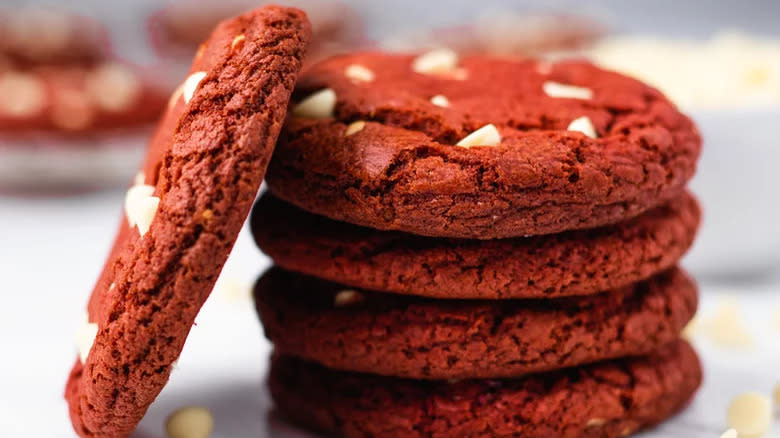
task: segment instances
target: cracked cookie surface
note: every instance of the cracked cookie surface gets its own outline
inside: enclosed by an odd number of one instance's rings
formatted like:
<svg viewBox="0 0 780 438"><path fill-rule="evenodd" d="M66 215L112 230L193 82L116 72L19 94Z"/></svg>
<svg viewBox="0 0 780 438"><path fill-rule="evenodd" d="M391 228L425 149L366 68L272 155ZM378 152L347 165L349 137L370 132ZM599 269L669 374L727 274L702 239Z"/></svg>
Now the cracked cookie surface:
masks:
<svg viewBox="0 0 780 438"><path fill-rule="evenodd" d="M94 340L86 343L70 374L65 392L74 429L81 437L125 437L131 433L166 382L198 312L211 291L256 196L284 118L289 99L302 62L310 32L305 13L296 9L265 7L221 23L193 62L192 73L171 99L171 105L152 140L143 170L126 196L126 209L113 247L88 304L88 322L94 329Z"/></svg>
<svg viewBox="0 0 780 438"><path fill-rule="evenodd" d="M255 289L256 304L266 333L278 352L318 362L329 368L420 379L485 378L509 377L579 365L618 357L647 354L676 339L695 312L697 305L697 288L688 276L676 268L634 285L593 296L552 300L437 300L357 290L272 267L258 282Z"/></svg>
<svg viewBox="0 0 780 438"><path fill-rule="evenodd" d="M336 221L301 210L266 193L259 199L252 213L251 228L258 246L281 267L358 288L441 298L477 298L481 299L544 298L591 294L627 285L647 278L674 265L691 246L699 224L700 212L694 197L686 194L630 220L600 228L524 238L480 240L433 238L392 231L380 231Z"/></svg>
<svg viewBox="0 0 780 438"><path fill-rule="evenodd" d="M622 437L651 426L673 415L685 406L701 382L701 367L695 352L684 341L677 341L648 356L618 360L519 379L494 380L430 381L425 382L336 371L289 357L274 356L268 384L277 406L284 415L301 424L316 430L346 438L421 437L520 437L529 438Z"/></svg>
<svg viewBox="0 0 780 438"><path fill-rule="evenodd" d="M635 80L577 60L542 66L537 60L514 61L472 56L459 61L455 74L425 74L413 72L414 56L365 53L333 58L314 66L300 78L295 96L297 102L328 88L334 93L318 101L316 115L310 101L303 112L320 118L291 117L287 123L266 177L271 191L281 198L311 212L368 227L439 237L488 239L555 233L567 230L596 227L629 219L680 194L693 173L700 149L700 137L693 124L656 90ZM494 125L500 139L494 146L455 146L471 133L487 125ZM572 122L585 117L593 125L597 138L569 129ZM567 85L587 89L589 98L559 97Z"/></svg>

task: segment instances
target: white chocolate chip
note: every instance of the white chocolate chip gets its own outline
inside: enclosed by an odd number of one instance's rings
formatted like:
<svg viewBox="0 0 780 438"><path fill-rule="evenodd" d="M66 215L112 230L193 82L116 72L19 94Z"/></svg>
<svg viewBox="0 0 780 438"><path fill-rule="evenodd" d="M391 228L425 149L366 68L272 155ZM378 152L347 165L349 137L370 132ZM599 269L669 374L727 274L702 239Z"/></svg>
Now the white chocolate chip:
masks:
<svg viewBox="0 0 780 438"><path fill-rule="evenodd" d="M344 134L345 136L349 136L361 131L365 128L366 122L361 120L358 120L348 125L346 129Z"/></svg>
<svg viewBox="0 0 780 438"><path fill-rule="evenodd" d="M86 362L86 359L94 343L98 330L98 325L95 323L90 323L88 319L88 315L85 315L83 323L76 332L76 340L79 353L79 357L82 364Z"/></svg>
<svg viewBox="0 0 780 438"><path fill-rule="evenodd" d="M144 184L135 185L128 190L125 199L125 211L129 225L132 227L137 225L140 235L143 236L147 232L156 213L161 198L153 196L155 188L152 186Z"/></svg>
<svg viewBox="0 0 780 438"><path fill-rule="evenodd" d="M449 107L450 103L446 96L440 95L435 95L430 99L431 103L437 106L442 107Z"/></svg>
<svg viewBox="0 0 780 438"><path fill-rule="evenodd" d="M695 317L689 321L683 329L681 335L682 338L689 341L693 340L693 339L699 331L700 327L700 321Z"/></svg>
<svg viewBox="0 0 780 438"><path fill-rule="evenodd" d="M734 429L728 429L719 437L722 438L738 438L738 434L736 430Z"/></svg>
<svg viewBox="0 0 780 438"><path fill-rule="evenodd" d="M142 171L140 171L135 175L134 180L134 184L137 185L141 185L145 184L145 173Z"/></svg>
<svg viewBox="0 0 780 438"><path fill-rule="evenodd" d="M413 71L423 74L441 74L450 73L457 68L458 60L458 55L451 49L442 48L430 51L415 58L412 64Z"/></svg>
<svg viewBox="0 0 780 438"><path fill-rule="evenodd" d="M206 77L207 73L202 71L191 74L184 82L182 88L182 93L185 103L189 103L198 87L201 81Z"/></svg>
<svg viewBox="0 0 780 438"><path fill-rule="evenodd" d="M587 421L586 426L587 427L597 427L605 424L606 420L605 419L597 418L592 418Z"/></svg>
<svg viewBox="0 0 780 438"><path fill-rule="evenodd" d="M361 65L355 64L350 64L345 70L345 74L348 78L354 82L358 83L363 82L371 82L375 79L375 75L373 71Z"/></svg>
<svg viewBox="0 0 780 438"><path fill-rule="evenodd" d="M704 322L706 333L712 341L722 346L729 347L747 347L753 344L753 338L749 330L743 320L738 306L735 302L728 300L721 303L713 316Z"/></svg>
<svg viewBox="0 0 780 438"><path fill-rule="evenodd" d="M99 106L107 111L114 112L118 112L126 109L138 100L141 94L141 85L135 74L126 67L120 64L114 62L102 64L87 75L86 82L87 91L91 97Z"/></svg>
<svg viewBox="0 0 780 438"><path fill-rule="evenodd" d="M169 109L175 105L180 97L182 97L184 84L180 84L174 91L171 95L168 102L168 107Z"/></svg>
<svg viewBox="0 0 780 438"><path fill-rule="evenodd" d="M44 87L38 79L31 75L12 72L7 72L0 76L0 112L13 117L29 117L34 115L43 109L45 102L45 92Z"/></svg>
<svg viewBox="0 0 780 438"><path fill-rule="evenodd" d="M473 132L458 142L456 145L459 146L468 148L474 146L497 146L501 141L501 137L496 127L492 124L488 124Z"/></svg>
<svg viewBox="0 0 780 438"><path fill-rule="evenodd" d="M237 36L232 40L231 45L231 50L236 50L236 46L242 45L245 40L245 36L246 35L242 34Z"/></svg>
<svg viewBox="0 0 780 438"><path fill-rule="evenodd" d="M348 289L338 292L334 297L334 306L339 307L343 307L351 305L359 302L364 299L364 295L357 291Z"/></svg>
<svg viewBox="0 0 780 438"><path fill-rule="evenodd" d="M212 414L208 409L203 407L192 406L178 409L169 415L165 424L166 433L169 438L207 438L211 435L214 425L214 420Z"/></svg>
<svg viewBox="0 0 780 438"><path fill-rule="evenodd" d="M769 398L761 394L753 392L747 392L738 396L731 401L727 411L727 422L730 428L735 429L740 436L756 437L767 431L770 425L772 416L771 405Z"/></svg>
<svg viewBox="0 0 780 438"><path fill-rule="evenodd" d="M329 118L333 116L337 98L334 90L327 88L314 93L303 100L294 107L292 112L294 116L315 119L322 119Z"/></svg>
<svg viewBox="0 0 780 438"><path fill-rule="evenodd" d="M574 120L568 125L567 130L572 131L580 132L587 136L591 138L597 138L597 134L594 126L590 119L586 116L578 118Z"/></svg>
<svg viewBox="0 0 780 438"><path fill-rule="evenodd" d="M563 84L551 81L546 81L543 85L543 91L550 97L557 98L561 98L584 99L582 100L592 99L593 93L591 89L576 86Z"/></svg>

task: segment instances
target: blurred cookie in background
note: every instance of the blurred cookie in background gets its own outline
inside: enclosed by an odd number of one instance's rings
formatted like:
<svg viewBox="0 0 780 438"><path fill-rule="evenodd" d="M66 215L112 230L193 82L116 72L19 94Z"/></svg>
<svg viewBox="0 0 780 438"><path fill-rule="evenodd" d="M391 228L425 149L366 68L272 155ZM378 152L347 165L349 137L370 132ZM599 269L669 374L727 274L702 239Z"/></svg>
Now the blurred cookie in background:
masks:
<svg viewBox="0 0 780 438"><path fill-rule="evenodd" d="M171 1L148 20L153 46L164 56L176 56L190 59L218 22L249 9L255 8L270 1L234 0L204 2L200 1ZM288 6L296 7L305 10L312 25L312 42L308 50L305 66L330 56L351 51L368 45L362 20L358 13L348 5L338 1L292 0L283 2Z"/></svg>
<svg viewBox="0 0 780 438"><path fill-rule="evenodd" d="M15 11L7 9L0 12L0 148L0 190L13 192L78 190L126 183L139 159L144 138L166 104L167 92L156 85L152 74L120 60L112 53L107 35L100 24L90 19L59 12L27 8Z"/></svg>
<svg viewBox="0 0 780 438"><path fill-rule="evenodd" d="M446 47L464 55L475 54L514 57L522 57L542 54L553 51L572 50L591 44L606 33L605 27L589 18L564 14L522 13L511 11L496 11L484 13L471 22L467 22L455 27L439 29L426 29L414 30L385 39L381 44L385 49L396 51L415 51L442 47Z"/></svg>

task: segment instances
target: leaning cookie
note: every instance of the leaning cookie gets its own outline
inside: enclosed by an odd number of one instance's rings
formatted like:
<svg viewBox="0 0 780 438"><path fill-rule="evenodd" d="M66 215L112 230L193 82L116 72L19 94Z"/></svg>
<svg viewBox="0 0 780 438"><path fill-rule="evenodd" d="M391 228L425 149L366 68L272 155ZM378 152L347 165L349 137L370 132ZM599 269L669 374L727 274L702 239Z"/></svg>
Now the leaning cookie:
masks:
<svg viewBox="0 0 780 438"><path fill-rule="evenodd" d="M534 438L623 437L660 422L682 409L691 398L701 381L701 368L697 356L688 344L678 341L646 357L619 360L514 380L417 381L334 371L293 358L277 356L273 359L269 383L276 405L284 415L307 427L344 438L425 437L515 437Z"/></svg>
<svg viewBox="0 0 780 438"><path fill-rule="evenodd" d="M258 246L279 265L285 268L359 288L450 299L455 298L505 299L510 298L550 298L575 295L585 295L625 286L645 279L674 265L691 246L699 224L700 210L694 198L686 194L628 221L595 229L572 231L553 235L491 240L439 239L392 231L380 231L335 221L303 211L266 193L259 199L252 213L251 228Z"/></svg>
<svg viewBox="0 0 780 438"><path fill-rule="evenodd" d="M689 277L676 268L643 282L594 296L553 300L437 300L361 291L272 267L257 283L255 293L256 303L266 334L279 353L304 358L334 369L420 379L481 378L513 377L529 373L546 371L619 357L647 354L676 339L697 309L697 288Z"/></svg>
<svg viewBox="0 0 780 438"><path fill-rule="evenodd" d="M296 9L265 7L222 23L207 41L204 52L193 63L192 73L172 99L172 106L152 142L143 171L126 195L124 218L116 242L90 299L88 317L81 338L80 355L71 372L65 393L75 431L82 437L123 437L129 435L164 385L197 314L215 282L255 198L281 126L311 30L303 12Z"/></svg>
<svg viewBox="0 0 780 438"><path fill-rule="evenodd" d="M270 189L276 196L314 213L368 227L439 237L488 239L544 234L600 226L630 219L680 194L693 173L700 150L700 137L693 124L658 91L638 81L577 60L558 63L504 60L477 56L459 59L453 52L442 50L416 56L368 53L331 58L309 69L298 83L293 111L266 177Z"/></svg>

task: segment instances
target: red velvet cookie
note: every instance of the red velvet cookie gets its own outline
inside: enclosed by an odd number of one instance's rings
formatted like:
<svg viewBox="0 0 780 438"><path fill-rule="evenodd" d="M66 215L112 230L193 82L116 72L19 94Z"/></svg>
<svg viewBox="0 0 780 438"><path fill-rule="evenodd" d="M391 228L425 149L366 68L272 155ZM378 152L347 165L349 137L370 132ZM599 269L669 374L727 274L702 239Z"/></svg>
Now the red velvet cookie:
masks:
<svg viewBox="0 0 780 438"><path fill-rule="evenodd" d="M694 197L685 194L636 218L611 226L536 237L490 240L438 239L391 231L380 231L335 221L300 210L266 193L256 204L251 219L252 232L259 247L281 267L359 288L442 298L479 298L483 299L542 298L590 294L631 284L673 266L691 246L699 224L700 212Z"/></svg>
<svg viewBox="0 0 780 438"><path fill-rule="evenodd" d="M453 52L441 51L415 56L367 53L331 58L311 68L298 82L294 107L266 176L270 190L279 197L309 211L335 219L379 229L402 231L429 236L485 239L544 234L606 225L626 220L678 196L694 172L701 141L695 126L656 90L636 80L576 60L552 64L532 60L516 61L474 56L458 60Z"/></svg>
<svg viewBox="0 0 780 438"><path fill-rule="evenodd" d="M169 378L172 364L178 357L194 319L213 286L256 196L286 113L287 104L303 59L310 31L305 14L297 9L266 7L221 23L206 43L204 52L193 63L192 73L172 99L172 106L151 143L144 170L126 196L125 213L115 244L89 301L89 323L84 330L80 355L71 372L65 392L74 428L81 437L123 437L129 435Z"/></svg>
<svg viewBox="0 0 780 438"><path fill-rule="evenodd" d="M668 418L684 407L700 384L702 375L699 360L689 345L682 341L678 341L646 357L619 360L514 380L418 381L334 371L293 358L276 356L273 360L269 383L272 394L280 411L294 421L311 428L345 438L424 437L519 437L528 438L623 437Z"/></svg>
<svg viewBox="0 0 780 438"><path fill-rule="evenodd" d="M697 290L695 284L680 270L674 269L637 284L609 292L585 297L554 300L513 300L509 301L437 300L347 289L343 286L272 267L257 283L255 293L257 306L266 334L279 353L314 361L334 369L421 379L478 378L509 377L579 365L619 357L646 354L678 338L683 328L694 314L697 306Z"/></svg>

